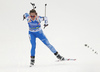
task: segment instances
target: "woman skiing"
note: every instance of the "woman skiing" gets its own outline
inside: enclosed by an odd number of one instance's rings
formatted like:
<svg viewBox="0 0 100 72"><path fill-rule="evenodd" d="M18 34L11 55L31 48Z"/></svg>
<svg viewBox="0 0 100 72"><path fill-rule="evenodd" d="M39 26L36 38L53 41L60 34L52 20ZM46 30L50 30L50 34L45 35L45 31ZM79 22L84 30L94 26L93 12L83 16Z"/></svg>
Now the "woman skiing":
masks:
<svg viewBox="0 0 100 72"><path fill-rule="evenodd" d="M23 17L25 20L26 18L29 26L29 36L32 47L31 50L31 60L30 64L33 65L34 65L35 61L35 56L36 42L36 38L38 38L50 49L52 53L54 53L55 56L60 60L64 60L64 57L61 56L52 45L51 45L46 37L43 32L41 28L41 21L45 21L44 27L48 26L48 22L47 17L43 17L39 16L38 15L36 11L37 10L31 9L33 10L30 10L29 14L27 13L24 14Z"/></svg>

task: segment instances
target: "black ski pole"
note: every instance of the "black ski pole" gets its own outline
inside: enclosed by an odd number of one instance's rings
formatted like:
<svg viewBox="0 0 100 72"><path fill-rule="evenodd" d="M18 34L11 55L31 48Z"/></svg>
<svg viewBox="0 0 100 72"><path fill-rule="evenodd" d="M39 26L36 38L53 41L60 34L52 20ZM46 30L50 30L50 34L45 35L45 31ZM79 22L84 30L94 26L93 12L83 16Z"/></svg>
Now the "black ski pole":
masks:
<svg viewBox="0 0 100 72"><path fill-rule="evenodd" d="M45 4L45 18L46 16L46 8L47 4ZM47 26L44 26L44 30L45 28Z"/></svg>
<svg viewBox="0 0 100 72"><path fill-rule="evenodd" d="M36 9L35 3L31 3L30 1L30 3L33 7L33 9ZM23 14L23 19L24 21L25 17Z"/></svg>
<svg viewBox="0 0 100 72"><path fill-rule="evenodd" d="M45 18L46 16L46 8L47 4L45 4Z"/></svg>
<svg viewBox="0 0 100 72"><path fill-rule="evenodd" d="M33 7L33 9L36 9L35 3L31 3L30 1L30 3Z"/></svg>

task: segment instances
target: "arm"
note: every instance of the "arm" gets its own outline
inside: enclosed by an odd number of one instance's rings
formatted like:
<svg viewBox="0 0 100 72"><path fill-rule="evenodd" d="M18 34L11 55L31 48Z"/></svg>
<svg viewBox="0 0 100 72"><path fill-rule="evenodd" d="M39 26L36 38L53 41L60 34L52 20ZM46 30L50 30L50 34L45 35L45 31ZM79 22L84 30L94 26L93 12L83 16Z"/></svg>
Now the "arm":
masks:
<svg viewBox="0 0 100 72"><path fill-rule="evenodd" d="M44 24L45 22L44 27L45 30L45 27L49 26L48 25L48 21L47 17L44 17Z"/></svg>
<svg viewBox="0 0 100 72"><path fill-rule="evenodd" d="M28 20L29 14L27 13L26 12L23 16L23 20L26 19Z"/></svg>
<svg viewBox="0 0 100 72"><path fill-rule="evenodd" d="M44 21L45 25L48 25L48 21L47 17L44 17Z"/></svg>
<svg viewBox="0 0 100 72"><path fill-rule="evenodd" d="M39 21L41 21L39 22L44 21L44 29L47 25L48 27L48 21L47 17L43 17L39 16Z"/></svg>
<svg viewBox="0 0 100 72"><path fill-rule="evenodd" d="M48 20L47 17L43 17L39 16L39 20L41 23L43 20L46 26L48 24Z"/></svg>

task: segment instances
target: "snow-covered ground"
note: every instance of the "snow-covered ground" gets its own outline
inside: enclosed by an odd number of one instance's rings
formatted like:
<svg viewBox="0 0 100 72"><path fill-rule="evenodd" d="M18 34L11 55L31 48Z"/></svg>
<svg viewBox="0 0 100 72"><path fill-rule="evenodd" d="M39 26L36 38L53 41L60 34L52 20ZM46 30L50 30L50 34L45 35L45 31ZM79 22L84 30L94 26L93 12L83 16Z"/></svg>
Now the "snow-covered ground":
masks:
<svg viewBox="0 0 100 72"><path fill-rule="evenodd" d="M100 1L98 0L4 0L0 1L0 72L100 72ZM78 60L74 61L70 61L58 62L54 62L57 60L56 58L44 44L38 39L37 40L36 56L36 60L35 65L31 68L29 67L30 61L30 51L31 47L30 42L28 36L28 29L27 20L23 21L23 17L22 17L25 12L29 12L30 9L32 9L32 7L30 4L30 2L32 2L36 3L38 15L44 16L44 4L47 3L47 15L49 23L49 25L46 29L42 29L50 42L57 50L61 55L67 58L75 58ZM86 44L88 44L92 49L87 48L83 45ZM97 54L96 54L91 50L93 49L99 53ZM43 24L45 23L42 23L42 28L43 28Z"/></svg>
<svg viewBox="0 0 100 72"><path fill-rule="evenodd" d="M38 64L33 67L30 68L29 66L24 64L22 65L8 65L0 67L0 71L3 72L62 72L60 71L65 72L99 72L100 71L100 67L99 69L100 65L94 64L82 64L70 62L65 62L57 63L51 62L53 63L49 63L41 64L43 63Z"/></svg>

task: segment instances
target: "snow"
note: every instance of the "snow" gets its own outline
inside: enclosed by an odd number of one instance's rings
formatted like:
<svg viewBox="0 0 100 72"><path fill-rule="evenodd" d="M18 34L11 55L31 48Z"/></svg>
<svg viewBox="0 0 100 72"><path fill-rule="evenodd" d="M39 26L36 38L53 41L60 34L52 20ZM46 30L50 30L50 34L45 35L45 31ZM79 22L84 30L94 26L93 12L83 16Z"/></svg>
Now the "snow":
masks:
<svg viewBox="0 0 100 72"><path fill-rule="evenodd" d="M62 72L60 71L65 72L99 72L100 71L99 66L100 65L94 64L80 64L76 62L58 62L60 63L56 62L58 63L54 62L44 63L46 62L42 63L38 63L32 67L28 67L30 66L27 64L23 64L15 65L17 64L12 65L8 65L0 67L1 68L0 71L3 72L9 72L7 71L12 72L14 71L15 72Z"/></svg>
<svg viewBox="0 0 100 72"><path fill-rule="evenodd" d="M2 0L4 1L0 1L0 72L100 72L100 8L100 1L98 0L33 0ZM30 2L32 2L36 3L37 8L36 9L39 15L43 16L44 14L44 6L46 2L47 4L47 14L49 25L47 28L43 29L43 33L44 32L49 41L57 50L61 55L67 58L75 58L78 60L74 61L69 61L59 62L55 62L57 59L43 43L38 39L37 38L36 57L36 61L34 66L30 68L29 66L30 62L30 53L31 45L28 36L28 28L27 21L23 20L23 14L30 11L28 10L32 9L32 7L30 4ZM85 47L84 44L88 44L91 48L98 52L98 54L96 54L90 49ZM42 28L43 28L43 24L45 23L42 23Z"/></svg>

